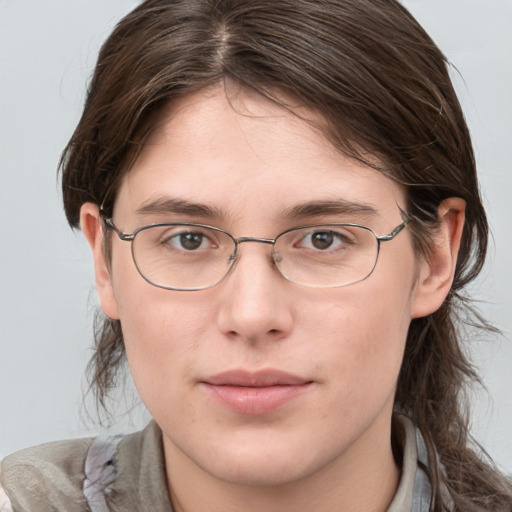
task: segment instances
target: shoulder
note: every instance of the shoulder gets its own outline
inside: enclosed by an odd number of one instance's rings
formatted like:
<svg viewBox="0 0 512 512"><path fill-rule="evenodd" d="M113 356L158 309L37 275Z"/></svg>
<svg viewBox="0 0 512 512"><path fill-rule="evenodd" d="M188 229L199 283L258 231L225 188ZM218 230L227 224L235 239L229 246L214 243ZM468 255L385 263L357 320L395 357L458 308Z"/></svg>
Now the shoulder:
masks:
<svg viewBox="0 0 512 512"><path fill-rule="evenodd" d="M84 478L84 462L87 452L95 439L84 439L49 443L19 451L3 460L0 467L0 488L10 500L14 510L37 510L42 512L48 510L56 510L57 504L59 510L88 510L83 494L82 485ZM9 511L8 505L4 504L5 509ZM3 497L6 504L7 499Z"/></svg>
<svg viewBox="0 0 512 512"><path fill-rule="evenodd" d="M153 501L163 501L164 505L159 510L171 509L163 497L168 499L165 482L165 472L161 447L161 430L152 422L142 431L127 435L107 436L49 443L20 451L4 459L0 465L0 512L23 511L51 512L63 510L70 512L92 511L97 512L111 510L120 511L139 509L140 488L152 489L151 496L145 496Z"/></svg>

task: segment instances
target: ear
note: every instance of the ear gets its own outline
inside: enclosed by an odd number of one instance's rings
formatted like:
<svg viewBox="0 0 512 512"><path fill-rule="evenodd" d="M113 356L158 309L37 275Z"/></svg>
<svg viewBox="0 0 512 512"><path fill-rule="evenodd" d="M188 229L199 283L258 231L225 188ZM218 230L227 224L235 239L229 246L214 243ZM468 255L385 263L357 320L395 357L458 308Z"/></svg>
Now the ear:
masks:
<svg viewBox="0 0 512 512"><path fill-rule="evenodd" d="M119 319L119 312L110 273L109 267L105 258L103 247L104 226L100 215L98 205L91 203L86 203L81 207L80 216L80 221L82 230L88 242L92 252L94 262L96 287L102 310L110 319Z"/></svg>
<svg viewBox="0 0 512 512"><path fill-rule="evenodd" d="M439 309L451 289L464 225L466 202L460 198L448 198L441 203L438 210L440 225L431 245L429 256L420 262L419 274L412 305L411 318L424 317Z"/></svg>

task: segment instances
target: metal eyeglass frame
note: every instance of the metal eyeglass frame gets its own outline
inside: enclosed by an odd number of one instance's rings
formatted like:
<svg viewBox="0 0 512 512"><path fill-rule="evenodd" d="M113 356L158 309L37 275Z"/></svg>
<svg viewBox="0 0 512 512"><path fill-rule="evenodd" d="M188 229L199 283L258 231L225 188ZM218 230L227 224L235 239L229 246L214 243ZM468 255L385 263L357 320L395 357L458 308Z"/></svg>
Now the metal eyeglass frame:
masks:
<svg viewBox="0 0 512 512"><path fill-rule="evenodd" d="M237 260L238 252L238 247L241 243L252 242L267 244L274 246L275 242L282 236L292 231L308 228L331 226L348 226L362 228L372 233L377 241L377 252L374 264L370 271L362 278L345 284L328 286L318 285L309 285L297 282L285 275L280 269L272 255L274 264L281 275L288 281L298 285L313 288L332 288L348 286L362 281L368 278L373 272L376 266L380 252L381 243L392 240L414 219L411 215L388 234L379 236L370 228L366 226L354 223L333 223L304 225L295 227L288 229L277 235L274 239L254 237L235 237L228 232L220 228L206 224L182 222L164 223L156 223L142 226L136 229L130 234L122 232L114 223L111 217L102 216L105 227L114 231L122 241L133 242L137 234L142 231L155 227L176 226L195 226L201 228L205 228L220 232L228 236L234 242L234 250L230 258L231 263L225 275L218 281L210 285L202 287L186 288L180 288L161 285L151 280L140 270L135 257L132 244L131 248L132 258L139 273L147 282L154 286L164 289L179 291L196 291L208 289L214 287L222 282L231 272L234 267Z"/></svg>

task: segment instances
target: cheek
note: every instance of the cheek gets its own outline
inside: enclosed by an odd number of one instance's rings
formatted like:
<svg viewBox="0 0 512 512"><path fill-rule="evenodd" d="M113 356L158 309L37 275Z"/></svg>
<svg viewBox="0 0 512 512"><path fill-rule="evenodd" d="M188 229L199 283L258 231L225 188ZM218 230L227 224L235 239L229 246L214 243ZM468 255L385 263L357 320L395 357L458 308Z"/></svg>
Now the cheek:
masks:
<svg viewBox="0 0 512 512"><path fill-rule="evenodd" d="M142 399L151 411L150 403L157 403L162 393L162 386L166 388L166 394L176 388L191 375L197 350L201 340L206 338L206 332L212 323L210 314L205 307L198 308L198 299L190 294L160 289L146 282L138 273L134 267L121 262L114 275L114 289L121 322L127 359L134 382Z"/></svg>
<svg viewBox="0 0 512 512"><path fill-rule="evenodd" d="M386 278L365 281L343 291L338 300L327 300L317 303L313 314L318 321L309 323L316 326L310 332L310 336L316 336L317 346L311 357L320 364L328 365L328 372L332 377L331 381L337 388L336 393L349 398L347 410L355 404L366 402L381 403L394 392L402 361L410 321L411 287L408 283L388 283Z"/></svg>
<svg viewBox="0 0 512 512"><path fill-rule="evenodd" d="M208 324L206 320L208 313L203 310L198 315L198 308L187 301L173 300L168 296L164 301L158 296L162 294L169 295L180 292L161 291L155 288L155 291L150 290L133 300L120 303L120 313L128 360L133 372L141 368L148 367L149 371L155 371L155 366L165 368L176 366L191 358L201 342L198 340L204 339Z"/></svg>

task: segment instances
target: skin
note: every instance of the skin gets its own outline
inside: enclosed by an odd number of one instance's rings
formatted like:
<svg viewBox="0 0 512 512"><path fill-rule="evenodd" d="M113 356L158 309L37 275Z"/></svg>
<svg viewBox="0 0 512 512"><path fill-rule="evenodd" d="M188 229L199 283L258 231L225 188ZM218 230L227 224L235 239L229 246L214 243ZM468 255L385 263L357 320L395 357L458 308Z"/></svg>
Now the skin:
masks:
<svg viewBox="0 0 512 512"><path fill-rule="evenodd" d="M271 264L268 245L243 243L235 269L215 288L191 292L169 291L149 285L138 273L130 255L130 245L113 236L110 266L103 257L101 224L96 204L82 206L82 227L94 254L97 286L102 308L109 317L121 320L129 365L140 396L162 430L170 496L177 512L261 510L384 511L393 498L400 476L391 451L391 419L396 385L410 320L436 310L445 298L451 284L463 221L464 201L455 198L444 201L439 210L441 226L428 261L415 256L409 227L382 248L377 267L369 279L347 287L327 289L306 288L285 280ZM366 224L381 236L402 222L398 207L406 208L405 191L385 176L336 152L314 128L261 97L243 89L227 97L221 86L184 98L168 112L121 184L112 219L125 234L152 222L176 221L206 223L225 229L235 236L273 237L287 229L301 224L345 221ZM310 382L304 391L281 407L266 414L240 414L213 399L203 383L208 377L233 368L254 371L271 368L285 371ZM377 213L351 216L326 212L292 218L283 214L301 203L339 200L372 207ZM170 211L136 213L143 205L162 199L175 198L208 206L218 215L180 214Z"/></svg>

